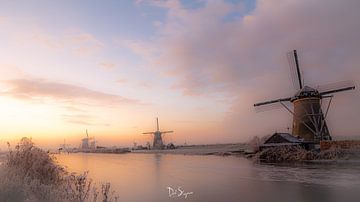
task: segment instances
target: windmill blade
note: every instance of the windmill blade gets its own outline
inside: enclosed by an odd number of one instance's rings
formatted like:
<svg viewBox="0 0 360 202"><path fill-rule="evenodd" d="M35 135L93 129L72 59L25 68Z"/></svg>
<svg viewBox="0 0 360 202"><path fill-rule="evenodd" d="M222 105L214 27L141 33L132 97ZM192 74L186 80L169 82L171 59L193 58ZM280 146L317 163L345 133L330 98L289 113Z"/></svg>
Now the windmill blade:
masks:
<svg viewBox="0 0 360 202"><path fill-rule="evenodd" d="M287 57L290 69L290 72L292 80L293 85L296 91L297 90L302 89L303 85L301 75L298 58L297 52L298 51L294 50L287 53Z"/></svg>
<svg viewBox="0 0 360 202"><path fill-rule="evenodd" d="M287 105L289 100L290 102L291 98L289 96L288 98L284 98L275 100L268 101L255 104L254 103L255 110L257 113L260 112L268 111L282 108L284 107L283 104Z"/></svg>
<svg viewBox="0 0 360 202"><path fill-rule="evenodd" d="M274 103L263 105L255 106L255 108L254 108L256 113L258 113L268 111L275 110L283 108L283 106L280 102L276 102Z"/></svg>
<svg viewBox="0 0 360 202"><path fill-rule="evenodd" d="M158 117L156 117L157 130L158 132L159 130L159 126Z"/></svg>
<svg viewBox="0 0 360 202"><path fill-rule="evenodd" d="M141 133L144 134L154 134L154 132L144 132L146 133Z"/></svg>
<svg viewBox="0 0 360 202"><path fill-rule="evenodd" d="M332 83L319 86L318 86L317 90L319 91L320 95L325 95L340 92L342 91L353 90L355 89L355 85L353 81L342 81L340 82Z"/></svg>
<svg viewBox="0 0 360 202"><path fill-rule="evenodd" d="M254 107L263 106L261 105L266 105L279 102L283 102L290 101L291 99L291 97L287 97L289 98L284 98L273 100L262 102L254 104Z"/></svg>
<svg viewBox="0 0 360 202"><path fill-rule="evenodd" d="M290 70L290 73L293 86L295 90L299 90L300 88L300 87L297 77L297 72L295 62L294 56L292 51L291 51L287 53L287 58Z"/></svg>
<svg viewBox="0 0 360 202"><path fill-rule="evenodd" d="M163 131L160 133L173 133L175 131Z"/></svg>
<svg viewBox="0 0 360 202"><path fill-rule="evenodd" d="M349 87L337 89L329 91L327 91L320 93L320 95L324 95L331 94L343 91L352 90L356 89L355 88L355 86L351 87Z"/></svg>

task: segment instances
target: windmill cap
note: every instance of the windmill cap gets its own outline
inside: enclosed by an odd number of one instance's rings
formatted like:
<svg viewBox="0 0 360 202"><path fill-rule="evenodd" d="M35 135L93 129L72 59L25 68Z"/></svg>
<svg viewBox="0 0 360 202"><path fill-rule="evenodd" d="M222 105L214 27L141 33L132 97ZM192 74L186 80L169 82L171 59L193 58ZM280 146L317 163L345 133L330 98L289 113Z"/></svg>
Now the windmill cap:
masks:
<svg viewBox="0 0 360 202"><path fill-rule="evenodd" d="M297 92L294 96L295 99L292 100L294 100L299 98L308 97L319 97L320 95L318 91L319 90L317 90L313 88L308 86L305 86Z"/></svg>

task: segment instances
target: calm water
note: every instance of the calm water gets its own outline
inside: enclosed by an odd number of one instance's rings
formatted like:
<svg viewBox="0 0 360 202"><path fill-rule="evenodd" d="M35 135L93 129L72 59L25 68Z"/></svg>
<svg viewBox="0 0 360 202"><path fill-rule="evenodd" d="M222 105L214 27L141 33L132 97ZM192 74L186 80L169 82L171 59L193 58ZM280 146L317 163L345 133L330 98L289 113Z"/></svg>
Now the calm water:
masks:
<svg viewBox="0 0 360 202"><path fill-rule="evenodd" d="M65 154L57 155L57 160L71 171L79 172L88 171L91 178L98 182L110 182L112 187L120 197L121 201L240 201L256 201L260 202L267 201L317 201L360 201L360 163L324 164L298 165L284 165L280 166L256 164L247 159L239 157L201 156L177 155L143 154L79 154ZM186 199L184 195L177 197L169 197L169 190L168 186L176 190L179 186L182 191L194 193L188 195Z"/></svg>

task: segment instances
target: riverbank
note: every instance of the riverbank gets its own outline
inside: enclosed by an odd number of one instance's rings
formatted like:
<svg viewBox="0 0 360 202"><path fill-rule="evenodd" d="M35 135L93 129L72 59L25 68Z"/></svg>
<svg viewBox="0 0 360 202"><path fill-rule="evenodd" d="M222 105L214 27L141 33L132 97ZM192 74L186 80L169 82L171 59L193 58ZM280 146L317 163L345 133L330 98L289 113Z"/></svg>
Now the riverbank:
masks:
<svg viewBox="0 0 360 202"><path fill-rule="evenodd" d="M279 147L266 148L248 157L252 158L255 161L270 163L282 163L286 162L290 163L305 162L327 162L334 161L332 162L341 161L345 162L348 161L360 161L360 149L358 148L340 149L342 148L334 148L326 150L307 150L299 146L277 146Z"/></svg>
<svg viewBox="0 0 360 202"><path fill-rule="evenodd" d="M243 143L236 143L232 144L216 144L202 145L198 145L180 146L175 149L153 150L131 150L131 153L146 153L151 154L155 153L166 154L171 154L192 155L236 155L243 154L246 148L247 144Z"/></svg>

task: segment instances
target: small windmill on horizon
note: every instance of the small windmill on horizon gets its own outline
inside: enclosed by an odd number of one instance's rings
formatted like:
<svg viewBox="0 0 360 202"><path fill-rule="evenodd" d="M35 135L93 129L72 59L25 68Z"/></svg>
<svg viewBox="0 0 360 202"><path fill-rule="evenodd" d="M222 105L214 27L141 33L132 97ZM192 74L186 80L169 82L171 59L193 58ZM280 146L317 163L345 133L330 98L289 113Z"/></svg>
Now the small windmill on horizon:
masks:
<svg viewBox="0 0 360 202"><path fill-rule="evenodd" d="M81 140L82 143L81 144L80 148L84 150L94 149L96 148L95 143L96 145L95 137L89 137L88 131L86 128L86 137Z"/></svg>
<svg viewBox="0 0 360 202"><path fill-rule="evenodd" d="M162 138L162 134L168 133L172 133L175 131L160 131L159 126L158 117L156 117L156 120L157 130L153 132L146 132L141 134L153 134L154 136L153 145L152 149L162 149L164 148L164 144Z"/></svg>
<svg viewBox="0 0 360 202"><path fill-rule="evenodd" d="M317 143L322 140L331 140L330 133L325 120L327 116L328 112L334 93L356 89L353 81L339 82L316 87L316 89L305 85L302 79L298 58L297 51L294 50L288 53L288 58L291 70L294 86L298 89L294 96L253 104L257 108L267 105L268 106L273 104L280 103L287 111L291 113L293 117L292 134L293 136L297 136L303 139L304 141ZM329 99L328 103L325 109L325 113L323 113L322 107L323 103L323 99ZM285 104L289 102L293 104L293 111Z"/></svg>

